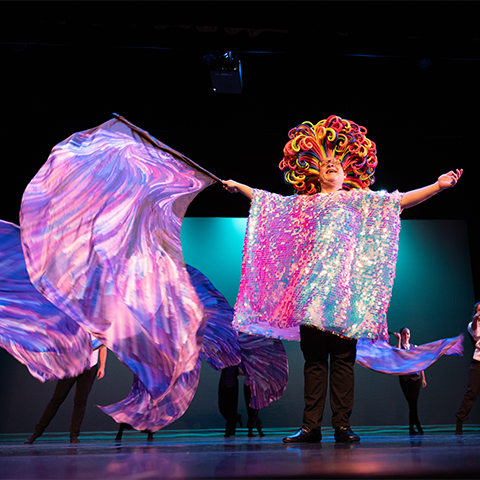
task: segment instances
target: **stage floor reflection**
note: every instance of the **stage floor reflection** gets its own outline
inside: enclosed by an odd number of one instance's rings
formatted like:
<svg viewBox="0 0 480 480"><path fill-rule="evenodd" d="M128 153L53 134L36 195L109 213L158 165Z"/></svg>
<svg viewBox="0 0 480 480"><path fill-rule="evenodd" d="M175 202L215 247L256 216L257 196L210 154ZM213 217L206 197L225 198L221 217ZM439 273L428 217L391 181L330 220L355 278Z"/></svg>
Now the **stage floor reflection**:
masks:
<svg viewBox="0 0 480 480"><path fill-rule="evenodd" d="M0 435L0 476L1 480L60 479L80 480L166 479L320 478L480 478L480 426L466 426L463 436L455 436L453 426L426 427L424 436L410 436L400 428L388 427L354 428L361 437L361 442L353 444L335 444L332 429L323 429L323 441L318 444L286 445L282 443L283 436L291 434L294 430L266 429L264 437L247 437L246 429L238 429L236 437L224 438L221 430L181 431L158 431L152 441L147 441L147 435L139 432L125 432L121 442L115 442L115 432L83 433L80 444L70 445L67 433L45 434L32 445L24 445L23 441L29 434Z"/></svg>

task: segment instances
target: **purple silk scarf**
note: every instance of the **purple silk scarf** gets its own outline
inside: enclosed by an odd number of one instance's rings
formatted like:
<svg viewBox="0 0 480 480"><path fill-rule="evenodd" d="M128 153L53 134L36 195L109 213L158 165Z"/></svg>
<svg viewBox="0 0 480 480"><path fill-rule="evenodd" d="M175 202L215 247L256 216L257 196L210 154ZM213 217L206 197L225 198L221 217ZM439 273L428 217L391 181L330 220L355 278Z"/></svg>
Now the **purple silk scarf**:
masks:
<svg viewBox="0 0 480 480"><path fill-rule="evenodd" d="M366 339L362 339L357 342L357 351L356 362L363 367L382 373L394 375L407 375L423 371L435 362L443 355L459 356L463 356L463 346L464 336L462 334L456 337L444 339L429 343L417 346L408 350L399 349L382 340L373 341Z"/></svg>
<svg viewBox="0 0 480 480"><path fill-rule="evenodd" d="M20 239L20 227L0 220L0 346L27 367L32 376L43 382L77 376L90 366L90 356L92 348L90 335L73 320L51 303L34 288L28 276Z"/></svg>
<svg viewBox="0 0 480 480"><path fill-rule="evenodd" d="M159 401L155 402L140 380L135 376L132 388L128 396L123 400L117 403L106 406L98 406L102 411L110 416L118 423L127 423L137 430L147 430L154 432L170 424L183 415L189 406L196 392L199 380L201 365L201 359L198 357L196 367L191 371L183 373L180 377L176 379L174 385L164 397Z"/></svg>
<svg viewBox="0 0 480 480"><path fill-rule="evenodd" d="M20 215L21 236L27 269L33 285L52 303L113 351L138 378L157 403L167 395L184 373L195 369L202 342L203 308L193 287L182 256L180 241L181 224L188 205L198 193L213 182L211 177L183 160L181 155L165 146L136 127L115 118L97 127L75 134L54 147L48 160L28 185L23 196Z"/></svg>
<svg viewBox="0 0 480 480"><path fill-rule="evenodd" d="M386 314L391 296L397 257L400 226L400 193L375 192L367 189L354 189L350 191L339 191L331 194L301 195L286 197L254 189L245 239L240 289L235 308L234 328L243 332L291 340L299 340L299 324L307 324L344 337L355 338L388 339Z"/></svg>
<svg viewBox="0 0 480 480"><path fill-rule="evenodd" d="M249 406L255 409L259 409L264 408L274 401L280 399L286 388L288 381L288 359L282 341L278 339L274 339L266 337L250 335L240 332L238 338L241 351L242 365L245 372L245 383L249 385L251 390L251 398Z"/></svg>
<svg viewBox="0 0 480 480"><path fill-rule="evenodd" d="M224 296L220 293L203 273L191 266L187 264L187 270L190 276L192 283L199 298L202 303L207 320L204 333L201 351L201 358L207 362L212 369L219 370L231 366L237 366L241 361L241 352L238 340L237 332L232 328L233 310Z"/></svg>
<svg viewBox="0 0 480 480"><path fill-rule="evenodd" d="M250 385L252 393L250 404L251 408L263 408L281 397L286 387L288 379L288 360L281 340L238 334L232 327L233 311L225 298L201 272L190 266L186 265L193 285L204 307L207 321L200 357L216 370L238 365L241 361L245 369L246 380ZM199 359L195 369L182 375L168 394L159 402L155 402L139 380L135 378L131 391L127 398L115 404L98 407L105 413L109 415L118 423L127 423L137 430L149 430L154 432L168 425L183 415L194 397L198 385L201 363Z"/></svg>

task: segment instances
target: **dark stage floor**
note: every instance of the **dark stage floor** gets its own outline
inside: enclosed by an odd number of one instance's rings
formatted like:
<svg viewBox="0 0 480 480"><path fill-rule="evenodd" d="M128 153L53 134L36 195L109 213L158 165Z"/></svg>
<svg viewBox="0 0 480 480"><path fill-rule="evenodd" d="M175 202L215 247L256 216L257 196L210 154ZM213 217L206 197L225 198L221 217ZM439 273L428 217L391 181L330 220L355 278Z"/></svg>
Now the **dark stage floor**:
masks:
<svg viewBox="0 0 480 480"><path fill-rule="evenodd" d="M323 429L324 438L321 444L289 446L283 444L281 438L293 430L265 429L266 437L247 438L246 429L238 429L236 437L225 439L221 430L183 431L158 431L151 442L147 442L147 436L138 432L125 432L121 443L114 441L115 432L83 433L80 445L70 445L67 433L45 434L32 445L23 445L24 434L0 435L0 479L45 479L99 479L104 480L262 478L480 478L480 425L466 426L462 437L453 435L454 426L442 426L426 427L424 436L409 436L407 429L400 427L372 427L354 428L362 439L356 444L335 444L332 429Z"/></svg>

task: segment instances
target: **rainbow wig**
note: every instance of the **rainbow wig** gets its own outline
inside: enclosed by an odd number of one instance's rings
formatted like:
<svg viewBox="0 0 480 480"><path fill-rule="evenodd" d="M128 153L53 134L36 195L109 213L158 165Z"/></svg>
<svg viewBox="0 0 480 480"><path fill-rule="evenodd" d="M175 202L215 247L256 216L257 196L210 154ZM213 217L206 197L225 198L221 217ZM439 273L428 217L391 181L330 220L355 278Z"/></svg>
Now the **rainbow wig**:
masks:
<svg viewBox="0 0 480 480"><path fill-rule="evenodd" d="M376 154L376 145L365 136L367 129L351 121L333 115L324 120L322 120L315 125L310 122L304 122L296 127L289 131L289 140L284 148L284 157L278 167L283 171L286 183L292 184L298 194L305 194L310 195L320 192L319 175L319 166L326 158L333 157L340 161L345 174L343 189L349 190L353 188L368 188L375 181L374 172L378 162Z"/></svg>

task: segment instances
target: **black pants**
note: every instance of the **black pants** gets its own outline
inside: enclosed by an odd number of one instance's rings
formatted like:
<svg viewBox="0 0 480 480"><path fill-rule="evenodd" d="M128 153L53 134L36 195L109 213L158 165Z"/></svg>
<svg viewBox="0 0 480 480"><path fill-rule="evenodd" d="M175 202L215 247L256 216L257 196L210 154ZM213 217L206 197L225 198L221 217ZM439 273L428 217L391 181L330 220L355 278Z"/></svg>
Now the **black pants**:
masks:
<svg viewBox="0 0 480 480"><path fill-rule="evenodd" d="M238 396L239 392L238 379L239 367L228 367L222 370L220 380L218 394L218 402L221 415L225 418L226 422L225 435L235 435L237 423L239 419L238 408ZM247 423L247 428L251 429L256 428L261 428L261 421L259 417L259 410L251 408L249 405L251 397L251 390L249 386L244 385L244 395L247 411L248 418Z"/></svg>
<svg viewBox="0 0 480 480"><path fill-rule="evenodd" d="M420 378L415 379L407 378L403 378L400 375L399 379L401 387L408 404L409 408L409 425L410 429L413 429L415 425L420 429L420 423L418 417L418 399L422 384L422 379Z"/></svg>
<svg viewBox="0 0 480 480"><path fill-rule="evenodd" d="M469 370L469 379L467 389L465 393L460 407L456 415L457 419L463 422L468 420L469 414L475 402L477 397L480 390L480 362L474 359L472 359Z"/></svg>
<svg viewBox="0 0 480 480"><path fill-rule="evenodd" d="M354 399L354 365L356 357L356 340L343 338L320 330L313 327L301 325L300 330L300 345L305 359L304 374L305 385L304 390L305 407L303 417L303 426L313 429L320 429L322 424L324 408L326 399L328 382L328 358L330 355L330 404L332 412L332 424L333 428L344 427L350 427L350 416L353 409Z"/></svg>
<svg viewBox="0 0 480 480"><path fill-rule="evenodd" d="M259 417L259 410L253 408L249 406L251 398L251 391L250 386L244 384L244 396L247 412L248 419L247 420L247 427L250 431L255 428L261 429L262 423Z"/></svg>
<svg viewBox="0 0 480 480"><path fill-rule="evenodd" d="M70 428L70 437L78 436L80 432L80 428L85 414L87 400L97 374L98 365L86 370L76 377L69 378L58 380L52 397L45 410L39 422L35 428L34 435L41 436L57 412L60 406L65 399L76 382L76 387L74 401L74 405Z"/></svg>

